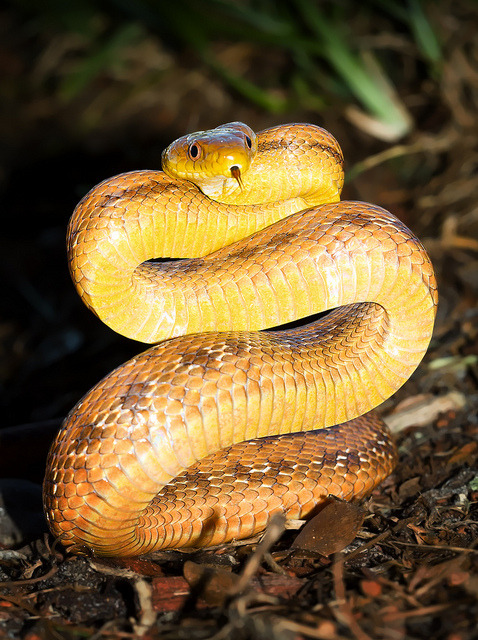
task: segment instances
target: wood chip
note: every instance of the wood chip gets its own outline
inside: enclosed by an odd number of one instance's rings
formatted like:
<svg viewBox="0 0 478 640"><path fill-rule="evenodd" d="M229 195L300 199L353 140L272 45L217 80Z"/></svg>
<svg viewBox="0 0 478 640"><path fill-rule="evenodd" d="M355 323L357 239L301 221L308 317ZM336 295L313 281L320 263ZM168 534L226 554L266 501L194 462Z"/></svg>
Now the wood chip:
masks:
<svg viewBox="0 0 478 640"><path fill-rule="evenodd" d="M394 435L411 426L424 426L430 424L442 413L460 410L466 405L466 399L464 395L457 391L451 391L444 396L436 397L431 394L423 394L409 398L404 402L399 404L394 412L383 419Z"/></svg>

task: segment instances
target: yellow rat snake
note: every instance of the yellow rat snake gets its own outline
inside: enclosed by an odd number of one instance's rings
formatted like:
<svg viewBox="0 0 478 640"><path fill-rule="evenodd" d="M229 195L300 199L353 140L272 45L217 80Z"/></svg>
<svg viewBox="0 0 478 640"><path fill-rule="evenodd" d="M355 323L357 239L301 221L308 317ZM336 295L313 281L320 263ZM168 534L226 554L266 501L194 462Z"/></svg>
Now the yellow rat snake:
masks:
<svg viewBox="0 0 478 640"><path fill-rule="evenodd" d="M102 380L70 412L50 451L44 485L44 504L50 527L65 545L84 545L102 555L137 555L168 547L207 546L247 537L264 529L273 512L284 512L288 518L307 518L330 494L349 501L366 495L394 469L396 449L383 423L370 411L407 381L423 357L431 338L437 298L433 268L423 247L403 223L382 208L366 203L339 201L343 180L343 155L335 138L315 125L293 124L271 128L256 135L247 125L236 122L178 139L163 154L163 171L134 171L108 179L89 192L76 208L68 228L68 252L72 278L85 304L104 322L120 334L146 343L159 343L116 369ZM329 309L331 313L297 328L273 328Z"/></svg>

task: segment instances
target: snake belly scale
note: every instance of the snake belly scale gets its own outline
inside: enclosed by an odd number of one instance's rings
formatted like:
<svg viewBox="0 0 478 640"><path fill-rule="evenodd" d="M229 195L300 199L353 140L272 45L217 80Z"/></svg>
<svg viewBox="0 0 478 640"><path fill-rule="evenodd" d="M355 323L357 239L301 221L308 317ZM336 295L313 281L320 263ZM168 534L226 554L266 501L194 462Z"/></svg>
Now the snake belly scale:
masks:
<svg viewBox="0 0 478 640"><path fill-rule="evenodd" d="M76 208L67 231L71 276L85 304L104 322L123 335L156 345L106 375L71 411L50 450L44 486L44 507L51 528L65 545L84 545L103 555L137 555L168 547L207 546L247 537L264 529L271 515L280 510L290 518L309 517L329 494L351 501L368 495L395 467L396 449L384 425L371 410L396 391L411 375L423 357L432 334L437 298L433 269L423 246L397 218L379 207L365 203L340 201L343 176L341 147L329 133L313 125L284 125L256 134L241 122L180 138L163 153L163 171L135 171L108 179L89 192ZM269 328L330 309L329 315L299 328L277 330Z"/></svg>

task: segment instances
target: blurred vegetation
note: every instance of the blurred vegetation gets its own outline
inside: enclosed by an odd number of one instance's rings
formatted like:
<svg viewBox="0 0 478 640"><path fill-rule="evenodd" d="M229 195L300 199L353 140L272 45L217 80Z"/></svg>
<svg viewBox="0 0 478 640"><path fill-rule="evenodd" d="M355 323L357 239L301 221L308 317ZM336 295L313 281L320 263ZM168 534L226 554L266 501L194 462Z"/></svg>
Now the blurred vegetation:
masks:
<svg viewBox="0 0 478 640"><path fill-rule="evenodd" d="M75 99L102 76L119 79L131 72L131 50L143 46L144 73L139 77L136 92L162 80L171 70L172 60L166 52L183 53L196 64L202 63L241 98L267 112L280 114L303 109L318 113L331 105L342 104L347 115L371 133L386 140L396 140L409 132L413 125L408 108L395 87L403 81L404 59L422 67L422 74L438 80L443 67L438 4L421 0L376 0L366 3L311 0L179 0L172 2L157 0L71 0L66 3L59 0L18 0L17 6L23 13L31 33L43 32L53 44L59 33L62 39L43 61L43 79L56 81L58 98L67 102ZM56 54L55 67L47 68Z"/></svg>

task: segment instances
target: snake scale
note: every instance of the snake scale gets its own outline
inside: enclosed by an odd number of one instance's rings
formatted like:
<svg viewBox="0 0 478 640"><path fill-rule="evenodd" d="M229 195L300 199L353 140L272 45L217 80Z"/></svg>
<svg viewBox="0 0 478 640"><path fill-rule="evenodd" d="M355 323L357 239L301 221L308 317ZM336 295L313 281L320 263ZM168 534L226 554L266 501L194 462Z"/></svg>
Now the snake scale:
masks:
<svg viewBox="0 0 478 640"><path fill-rule="evenodd" d="M44 486L44 506L51 530L66 546L83 545L102 555L138 555L164 548L216 545L263 531L272 514L281 510L289 518L308 518L330 494L348 500L363 498L392 471L397 457L395 446L383 423L371 410L397 390L414 371L429 346L438 298L432 266L422 245L399 219L376 205L339 200L344 178L341 148L331 134L314 125L294 124L275 127L256 134L243 123L233 123L178 139L162 154L163 171L133 171L104 181L87 194L75 209L68 228L68 251L71 276L83 301L103 322L122 335L155 345L108 374L72 409L50 450ZM305 317L303 327L276 327ZM309 316L330 310L320 318Z"/></svg>

